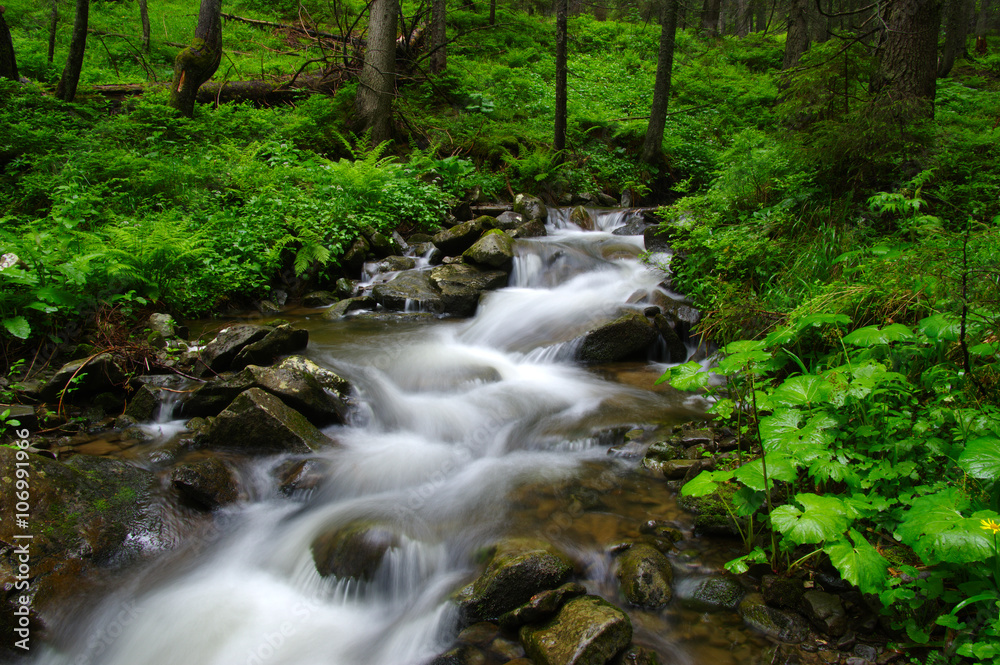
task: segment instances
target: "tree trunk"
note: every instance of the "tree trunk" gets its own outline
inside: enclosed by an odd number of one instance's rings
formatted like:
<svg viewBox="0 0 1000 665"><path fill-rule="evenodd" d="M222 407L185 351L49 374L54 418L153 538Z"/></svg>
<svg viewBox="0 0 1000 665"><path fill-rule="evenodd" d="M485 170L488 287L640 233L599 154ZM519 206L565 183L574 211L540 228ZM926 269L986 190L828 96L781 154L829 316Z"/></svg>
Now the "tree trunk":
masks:
<svg viewBox="0 0 1000 665"><path fill-rule="evenodd" d="M566 146L567 118L567 71L568 11L567 0L557 0L556 4L557 18L556 53L556 80L554 134L554 147L556 151L563 151Z"/></svg>
<svg viewBox="0 0 1000 665"><path fill-rule="evenodd" d="M16 81L19 80L19 76L10 32L3 15L6 8L0 6L0 78L5 78Z"/></svg>
<svg viewBox="0 0 1000 665"><path fill-rule="evenodd" d="M752 21L753 17L752 13L750 0L737 0L735 23L735 32L736 36L741 38L746 37L750 34L752 26Z"/></svg>
<svg viewBox="0 0 1000 665"><path fill-rule="evenodd" d="M810 38L808 22L808 16L809 0L793 0L788 17L788 25L782 69L788 69L795 66L803 54L810 48Z"/></svg>
<svg viewBox="0 0 1000 665"><path fill-rule="evenodd" d="M446 0L432 0L431 35L431 44L432 54L430 60L430 68L433 73L439 73L445 70L446 66Z"/></svg>
<svg viewBox="0 0 1000 665"><path fill-rule="evenodd" d="M763 32L766 28L768 17L768 9L765 0L757 0L754 15L755 13L755 23L754 32Z"/></svg>
<svg viewBox="0 0 1000 665"><path fill-rule="evenodd" d="M702 34L708 37L717 37L719 34L718 26L721 12L721 0L704 0L702 9L701 26Z"/></svg>
<svg viewBox="0 0 1000 665"><path fill-rule="evenodd" d="M672 71L679 0L665 0L661 10L661 29L655 82L649 122L647 128L640 159L647 164L652 164L662 159L662 145L666 116L669 103Z"/></svg>
<svg viewBox="0 0 1000 665"><path fill-rule="evenodd" d="M150 51L150 24L148 11L147 0L138 0L142 30L142 46L143 52L148 54Z"/></svg>
<svg viewBox="0 0 1000 665"><path fill-rule="evenodd" d="M975 28L975 35L977 38L985 36L989 28L989 24L991 4L991 0L980 0L980 5Z"/></svg>
<svg viewBox="0 0 1000 665"><path fill-rule="evenodd" d="M48 42L47 61L51 64L54 60L54 56L56 39L56 35L58 23L58 0L52 0L49 28Z"/></svg>
<svg viewBox="0 0 1000 665"><path fill-rule="evenodd" d="M938 63L937 74L939 78L948 76L954 65L955 60L965 54L968 33L971 4L968 0L949 0L946 6L945 31L945 43Z"/></svg>
<svg viewBox="0 0 1000 665"><path fill-rule="evenodd" d="M222 48L221 0L202 0L195 35L190 45L176 56L174 66L174 74L169 105L187 117L192 117L198 88L212 77L221 62Z"/></svg>
<svg viewBox="0 0 1000 665"><path fill-rule="evenodd" d="M887 23L887 33L882 48L878 71L871 87L876 96L875 103L878 108L887 110L899 120L905 122L915 119L933 117L937 63L937 36L940 28L941 0L894 0Z"/></svg>
<svg viewBox="0 0 1000 665"><path fill-rule="evenodd" d="M82 67L86 45L89 10L89 0L76 0L76 8L73 32L67 61L55 93L56 97L66 102L70 102L74 99Z"/></svg>
<svg viewBox="0 0 1000 665"><path fill-rule="evenodd" d="M398 0L375 0L370 4L367 45L356 97L356 111L364 123L365 128L371 132L371 140L374 146L392 138L392 106L395 88L395 46L397 26Z"/></svg>
<svg viewBox="0 0 1000 665"><path fill-rule="evenodd" d="M489 25L493 26L496 22L496 0L490 0L489 11Z"/></svg>

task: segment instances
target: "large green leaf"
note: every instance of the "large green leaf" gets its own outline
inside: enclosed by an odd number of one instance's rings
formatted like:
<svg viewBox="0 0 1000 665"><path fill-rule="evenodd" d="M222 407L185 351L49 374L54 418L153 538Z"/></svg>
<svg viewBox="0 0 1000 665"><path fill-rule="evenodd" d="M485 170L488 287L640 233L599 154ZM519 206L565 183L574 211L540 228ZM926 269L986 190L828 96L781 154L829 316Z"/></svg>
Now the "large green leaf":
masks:
<svg viewBox="0 0 1000 665"><path fill-rule="evenodd" d="M776 481L793 482L797 477L797 468L788 456L778 451L774 451L766 454L768 478L768 484L772 485ZM763 466L760 458L738 468L732 476L752 489L760 491L765 490Z"/></svg>
<svg viewBox="0 0 1000 665"><path fill-rule="evenodd" d="M733 476L733 471L703 471L682 487L681 492L682 496L703 496L715 492L720 484L730 480Z"/></svg>
<svg viewBox="0 0 1000 665"><path fill-rule="evenodd" d="M710 376L699 363L695 361L691 361L668 369L657 379L656 384L660 384L665 382L669 382L671 386L679 390L697 390L706 386Z"/></svg>
<svg viewBox="0 0 1000 665"><path fill-rule="evenodd" d="M959 458L959 465L970 475L979 479L993 481L1000 479L1000 438L993 436L986 436L974 440L968 443L964 451Z"/></svg>
<svg viewBox="0 0 1000 665"><path fill-rule="evenodd" d="M802 417L802 413L796 409L785 408L777 409L769 416L760 419L758 427L766 450L772 450L783 446L787 435L797 433Z"/></svg>
<svg viewBox="0 0 1000 665"><path fill-rule="evenodd" d="M27 320L22 316L3 319L2 324L9 334L20 339L26 339L30 336L31 328Z"/></svg>
<svg viewBox="0 0 1000 665"><path fill-rule="evenodd" d="M869 347L900 341L912 341L916 338L912 331L904 325L896 323L880 328L876 326L869 326L858 329L844 337L843 341L856 346Z"/></svg>
<svg viewBox="0 0 1000 665"><path fill-rule="evenodd" d="M981 517L967 517L961 512L969 507L970 502L960 489L952 488L941 492L917 498L905 513L896 533L903 543L909 546L929 565L944 562L961 564L984 561L994 555L992 538L982 528Z"/></svg>
<svg viewBox="0 0 1000 665"><path fill-rule="evenodd" d="M824 549L833 564L841 574L842 578L858 587L862 593L877 593L881 591L887 578L888 563L866 539L856 530L850 528L849 535L853 544L846 539L827 545Z"/></svg>
<svg viewBox="0 0 1000 665"><path fill-rule="evenodd" d="M849 511L843 502L835 496L819 495L804 493L795 496L795 501L802 506L802 510L790 504L780 506L771 513L771 524L787 538L796 544L813 544L841 539L851 521Z"/></svg>
<svg viewBox="0 0 1000 665"><path fill-rule="evenodd" d="M815 375L798 375L785 380L778 388L774 390L769 399L772 406L786 406L793 407L810 405L825 401L825 397L829 393L830 385L820 377Z"/></svg>
<svg viewBox="0 0 1000 665"><path fill-rule="evenodd" d="M939 313L922 319L917 325L918 330L931 340L936 341L944 341L953 342L958 341L960 334L960 319L954 315L947 313Z"/></svg>

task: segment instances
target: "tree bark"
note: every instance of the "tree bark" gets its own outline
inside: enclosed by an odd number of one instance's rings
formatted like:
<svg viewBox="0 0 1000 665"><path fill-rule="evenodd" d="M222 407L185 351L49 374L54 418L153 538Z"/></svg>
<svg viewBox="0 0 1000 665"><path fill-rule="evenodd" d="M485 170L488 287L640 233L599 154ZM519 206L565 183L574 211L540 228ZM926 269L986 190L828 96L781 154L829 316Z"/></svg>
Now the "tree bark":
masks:
<svg viewBox="0 0 1000 665"><path fill-rule="evenodd" d="M989 24L991 4L991 0L980 0L980 4L975 29L975 35L977 38L985 36L989 28Z"/></svg>
<svg viewBox="0 0 1000 665"><path fill-rule="evenodd" d="M702 34L708 37L717 37L719 34L719 23L721 12L721 0L704 0L702 8L701 25Z"/></svg>
<svg viewBox="0 0 1000 665"><path fill-rule="evenodd" d="M66 102L70 102L74 99L82 67L86 45L89 14L89 0L76 0L76 7L73 32L67 61L55 93L56 97Z"/></svg>
<svg viewBox="0 0 1000 665"><path fill-rule="evenodd" d="M56 38L56 34L58 23L58 0L52 0L49 27L47 60L50 64L54 62L54 57Z"/></svg>
<svg viewBox="0 0 1000 665"><path fill-rule="evenodd" d="M555 109L554 132L554 147L557 152L565 149L566 145L567 117L567 73L568 11L567 0L557 0L556 71Z"/></svg>
<svg viewBox="0 0 1000 665"><path fill-rule="evenodd" d="M212 77L221 62L222 46L221 0L202 0L195 35L189 46L176 56L174 64L174 74L169 105L186 117L192 117L198 88Z"/></svg>
<svg viewBox="0 0 1000 665"><path fill-rule="evenodd" d="M446 45L447 41L446 30L446 0L432 0L431 35L431 44L432 54L430 58L430 68L433 73L440 73L446 69Z"/></svg>
<svg viewBox="0 0 1000 665"><path fill-rule="evenodd" d="M0 6L0 78L5 78L16 81L19 80L19 76L12 41L11 33L3 15L5 11L4 7Z"/></svg>
<svg viewBox="0 0 1000 665"><path fill-rule="evenodd" d="M496 0L490 0L489 11L489 25L493 26L496 22Z"/></svg>
<svg viewBox="0 0 1000 665"><path fill-rule="evenodd" d="M148 11L147 0L138 0L138 2L140 13L140 18L142 26L142 46L143 52L148 54L150 51L150 33L151 35L149 16Z"/></svg>
<svg viewBox="0 0 1000 665"><path fill-rule="evenodd" d="M366 130L370 130L373 146L392 138L392 106L395 88L395 50L397 26L398 0L374 0L370 5L367 44L356 97L356 111L364 123Z"/></svg>
<svg viewBox="0 0 1000 665"><path fill-rule="evenodd" d="M793 0L788 17L788 27L782 68L786 70L796 65L803 54L808 51L810 44L810 38L808 20L809 0Z"/></svg>
<svg viewBox="0 0 1000 665"><path fill-rule="evenodd" d="M661 29L655 82L651 110L640 158L645 163L652 164L663 159L662 146L666 116L669 104L673 58L674 54L679 0L665 0L661 9Z"/></svg>
<svg viewBox="0 0 1000 665"><path fill-rule="evenodd" d="M938 62L937 74L938 78L947 77L954 65L955 60L965 54L972 3L968 0L948 0L945 11L945 44Z"/></svg>
<svg viewBox="0 0 1000 665"><path fill-rule="evenodd" d="M742 38L746 37L751 33L753 16L750 0L737 0L736 14L735 19L735 36Z"/></svg>
<svg viewBox="0 0 1000 665"><path fill-rule="evenodd" d="M889 112L902 122L924 118L933 117L936 86L937 54L937 36L940 28L941 0L896 0L892 4L891 13L887 21L887 32L882 48L878 71L872 86L876 107Z"/></svg>

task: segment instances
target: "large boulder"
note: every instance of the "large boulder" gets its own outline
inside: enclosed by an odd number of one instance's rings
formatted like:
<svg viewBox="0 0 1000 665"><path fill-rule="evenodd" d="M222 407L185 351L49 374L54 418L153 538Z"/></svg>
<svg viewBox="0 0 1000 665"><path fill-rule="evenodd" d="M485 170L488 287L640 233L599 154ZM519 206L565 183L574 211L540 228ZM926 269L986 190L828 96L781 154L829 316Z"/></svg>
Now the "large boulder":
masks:
<svg viewBox="0 0 1000 665"><path fill-rule="evenodd" d="M532 596L528 602L500 616L498 621L501 627L508 630L516 629L523 625L545 621L558 612L564 603L572 598L586 594L586 588L576 582L569 582L555 589L542 591Z"/></svg>
<svg viewBox="0 0 1000 665"><path fill-rule="evenodd" d="M542 625L525 625L520 630L520 638L529 657L538 665L604 665L612 660L616 654L628 646L632 637L632 625L626 614L618 608L599 597L588 595L573 599L566 603L554 618Z"/></svg>
<svg viewBox="0 0 1000 665"><path fill-rule="evenodd" d="M487 216L482 216L477 219L462 223L440 232L434 236L433 243L447 256L458 256L468 249L482 236L484 232L495 227L496 223L494 218Z"/></svg>
<svg viewBox="0 0 1000 665"><path fill-rule="evenodd" d="M274 367L278 369L287 369L306 373L312 376L325 389L333 392L344 400L348 399L352 389L351 385L347 380L331 370L321 367L311 360L301 355L293 355L285 358Z"/></svg>
<svg viewBox="0 0 1000 665"><path fill-rule="evenodd" d="M415 310L440 314L445 312L445 307L440 292L434 286L427 271L418 272L402 272L389 282L378 284L372 289L372 295L376 301L386 309L397 311L411 311Z"/></svg>
<svg viewBox="0 0 1000 665"><path fill-rule="evenodd" d="M557 588L567 580L572 572L572 566L566 557L549 544L541 540L517 538L504 541L497 545L495 551L484 572L473 582L458 592L456 599L463 623L468 624L489 620L494 620L528 602L536 594L544 590Z"/></svg>
<svg viewBox="0 0 1000 665"><path fill-rule="evenodd" d="M688 587L681 597L681 601L684 606L690 609L701 612L726 611L735 611L745 594L745 590L738 580L732 577L714 576L703 579L696 584Z"/></svg>
<svg viewBox="0 0 1000 665"><path fill-rule="evenodd" d="M499 270L483 270L467 264L452 264L435 267L430 274L430 280L439 291L447 313L462 316L473 316L483 291L501 288L507 285L508 279L507 273Z"/></svg>
<svg viewBox="0 0 1000 665"><path fill-rule="evenodd" d="M284 404L280 399L259 388L250 388L242 393L223 411L211 423L199 438L199 442L210 447L236 449L249 453L309 453L331 446L334 442L313 426L305 416Z"/></svg>
<svg viewBox="0 0 1000 665"><path fill-rule="evenodd" d="M115 359L110 353L102 353L92 357L75 360L65 364L56 373L41 389L40 394L44 401L53 402L61 398L67 401L74 402L88 399L99 393L118 388L124 388L127 378L124 371Z"/></svg>
<svg viewBox="0 0 1000 665"><path fill-rule="evenodd" d="M796 644L805 640L809 634L809 627L805 620L798 614L768 606L765 602L763 596L757 592L746 595L738 606L738 613L746 624L772 638L784 642Z"/></svg>
<svg viewBox="0 0 1000 665"><path fill-rule="evenodd" d="M617 319L586 333L578 352L579 359L586 363L601 363L612 362L634 358L645 358L646 351L657 335L656 330L640 312L628 312Z"/></svg>
<svg viewBox="0 0 1000 665"><path fill-rule="evenodd" d="M539 221L544 224L547 220L548 216L548 210L544 203L536 197L525 194L518 194L515 198L512 208L514 212L521 214L527 221Z"/></svg>
<svg viewBox="0 0 1000 665"><path fill-rule="evenodd" d="M547 231L544 222L540 220L531 220L516 227L510 234L512 238L525 238L542 237L547 235Z"/></svg>
<svg viewBox="0 0 1000 665"><path fill-rule="evenodd" d="M342 318L351 312L362 310L374 310L377 304L376 300L370 296L359 296L341 300L322 312L321 318L325 320L336 320Z"/></svg>
<svg viewBox="0 0 1000 665"><path fill-rule="evenodd" d="M273 328L265 326L250 324L238 324L226 328L220 331L213 340L208 343L200 353L200 360L204 368L216 373L228 370L232 362L243 348L249 344L262 340Z"/></svg>
<svg viewBox="0 0 1000 665"><path fill-rule="evenodd" d="M802 597L801 606L802 611L814 627L830 637L840 637L847 631L848 625L845 609L839 596L815 589L811 589L805 592Z"/></svg>
<svg viewBox="0 0 1000 665"><path fill-rule="evenodd" d="M496 224L497 228L507 231L512 231L526 221L523 215L512 211L505 211L496 217Z"/></svg>
<svg viewBox="0 0 1000 665"><path fill-rule="evenodd" d="M248 344L238 351L229 368L234 371L239 370L249 365L270 365L280 356L300 351L307 347L309 334L306 329L294 329L290 324L284 324L273 328L261 339Z"/></svg>
<svg viewBox="0 0 1000 665"><path fill-rule="evenodd" d="M500 229L494 229L487 232L475 243L463 253L463 258L472 263L490 268L509 269L514 256L513 241L510 236Z"/></svg>
<svg viewBox="0 0 1000 665"><path fill-rule="evenodd" d="M211 457L205 459L182 463L173 468L170 475L171 484L178 493L183 504L202 510L211 510L236 501L239 496L235 476L219 458Z"/></svg>
<svg viewBox="0 0 1000 665"><path fill-rule="evenodd" d="M618 555L616 575L626 600L630 603L643 608L656 609L666 605L673 597L673 572L670 563L662 553L651 545L643 543L636 543Z"/></svg>
<svg viewBox="0 0 1000 665"><path fill-rule="evenodd" d="M663 233L663 227L659 225L646 227L643 231L645 249L650 252L670 251L669 241L668 243L667 235Z"/></svg>
<svg viewBox="0 0 1000 665"><path fill-rule="evenodd" d="M317 537L310 546L316 569L322 577L335 576L341 579L372 580L387 551L400 546L399 537L393 530L384 525L373 522L361 521L331 530Z"/></svg>
<svg viewBox="0 0 1000 665"><path fill-rule="evenodd" d="M590 231L595 230L595 221L594 217L586 207L581 205L573 208L570 213L569 221L583 230Z"/></svg>
<svg viewBox="0 0 1000 665"><path fill-rule="evenodd" d="M369 243L362 237L358 237L351 245L345 253L340 263L353 274L360 274L368 254L371 250Z"/></svg>
<svg viewBox="0 0 1000 665"><path fill-rule="evenodd" d="M200 386L183 405L183 414L194 416L208 416L217 415L230 405L237 396L251 388L260 388L277 397L290 407L297 410L307 417L309 421L318 426L334 423L343 423L348 408L342 398L327 391L313 375L292 366L263 367L250 365L237 374L223 377Z"/></svg>

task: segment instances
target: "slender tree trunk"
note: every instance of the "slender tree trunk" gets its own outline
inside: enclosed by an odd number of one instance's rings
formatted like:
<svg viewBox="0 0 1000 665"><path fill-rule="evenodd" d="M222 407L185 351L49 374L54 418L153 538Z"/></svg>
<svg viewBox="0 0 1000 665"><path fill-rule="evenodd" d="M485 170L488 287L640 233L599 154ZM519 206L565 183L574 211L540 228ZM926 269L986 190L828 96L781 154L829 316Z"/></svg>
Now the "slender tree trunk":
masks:
<svg viewBox="0 0 1000 665"><path fill-rule="evenodd" d="M4 7L0 5L0 78L5 78L16 81L19 80L19 76L12 41L11 33L3 15L5 11Z"/></svg>
<svg viewBox="0 0 1000 665"><path fill-rule="evenodd" d="M212 77L221 62L222 48L221 0L202 0L195 35L190 45L176 56L169 105L187 117L192 117L198 88Z"/></svg>
<svg viewBox="0 0 1000 665"><path fill-rule="evenodd" d="M808 7L810 0L793 0L788 17L788 25L783 62L783 69L788 69L795 66L803 54L810 48L810 38L808 26Z"/></svg>
<svg viewBox="0 0 1000 665"><path fill-rule="evenodd" d="M762 32L765 30L767 23L767 5L765 0L756 0L756 5L754 13L755 15L755 23L754 32Z"/></svg>
<svg viewBox="0 0 1000 665"><path fill-rule="evenodd" d="M876 95L875 106L887 111L903 122L920 118L933 117L934 109L933 105L936 89L937 51L937 36L940 28L941 0L895 0L888 18L885 40L882 46L878 72L872 86Z"/></svg>
<svg viewBox="0 0 1000 665"><path fill-rule="evenodd" d="M567 0L557 0L556 6L557 16L556 57L556 80L554 134L554 147L556 151L563 151L566 146L567 118L567 73L568 11Z"/></svg>
<svg viewBox="0 0 1000 665"><path fill-rule="evenodd" d="M493 26L496 22L496 0L490 0L489 11L489 25Z"/></svg>
<svg viewBox="0 0 1000 665"><path fill-rule="evenodd" d="M667 111L669 104L673 58L674 54L678 11L680 0L664 0L661 10L661 29L655 82L649 122L647 128L640 158L643 162L650 164L662 160L662 145Z"/></svg>
<svg viewBox="0 0 1000 665"><path fill-rule="evenodd" d="M991 4L991 0L980 0L980 5L977 17L975 29L975 35L977 38L985 36L989 28L989 24Z"/></svg>
<svg viewBox="0 0 1000 665"><path fill-rule="evenodd" d="M72 102L75 96L82 68L86 45L89 10L89 0L76 0L76 7L73 32L67 61L55 93L56 97L67 102Z"/></svg>
<svg viewBox="0 0 1000 665"><path fill-rule="evenodd" d="M148 11L147 0L138 0L138 2L142 27L142 51L148 54L150 51L150 24Z"/></svg>
<svg viewBox="0 0 1000 665"><path fill-rule="evenodd" d="M718 26L720 18L721 8L721 0L704 0L702 8L701 19L701 30L704 35L708 37L717 37L719 34Z"/></svg>
<svg viewBox="0 0 1000 665"><path fill-rule="evenodd" d="M374 146L392 138L392 106L395 88L395 44L397 28L398 0L375 0L370 4L367 44L356 97L356 109L366 128L371 131L371 139Z"/></svg>
<svg viewBox="0 0 1000 665"><path fill-rule="evenodd" d="M954 65L955 60L965 54L969 25L970 14L972 9L970 0L948 0L945 10L945 44L938 62L937 74L939 78L948 76Z"/></svg>
<svg viewBox="0 0 1000 665"><path fill-rule="evenodd" d="M752 13L750 0L737 0L736 15L735 32L736 36L741 38L746 37L750 34L752 27L752 21L753 17Z"/></svg>
<svg viewBox="0 0 1000 665"><path fill-rule="evenodd" d="M445 70L446 66L446 0L432 0L431 33L431 47L433 50L430 60L430 68L433 73L439 73Z"/></svg>
<svg viewBox="0 0 1000 665"><path fill-rule="evenodd" d="M58 25L58 0L52 0L49 27L47 61L51 64L54 60L57 27Z"/></svg>

